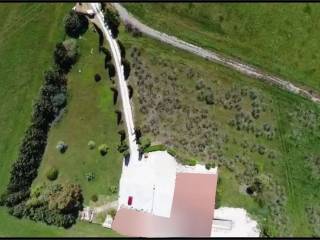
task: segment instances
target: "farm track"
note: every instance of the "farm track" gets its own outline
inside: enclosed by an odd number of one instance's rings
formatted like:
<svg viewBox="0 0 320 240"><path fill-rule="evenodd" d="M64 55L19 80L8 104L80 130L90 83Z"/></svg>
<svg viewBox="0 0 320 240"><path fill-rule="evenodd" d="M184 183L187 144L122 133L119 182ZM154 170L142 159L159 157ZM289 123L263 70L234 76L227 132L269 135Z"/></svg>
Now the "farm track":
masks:
<svg viewBox="0 0 320 240"><path fill-rule="evenodd" d="M165 33L156 30L142 23L132 15L123 7L118 3L111 3L117 10L123 22L127 22L148 36L178 48L182 49L191 53L199 56L207 60L217 63L232 69L250 77L261 80L276 86L292 93L297 94L303 97L307 98L316 103L320 103L320 95L313 92L302 87L295 85L289 81L282 79L279 77L270 74L256 67L232 58L223 56L219 53L207 50L192 44L186 42L173 36L168 35Z"/></svg>

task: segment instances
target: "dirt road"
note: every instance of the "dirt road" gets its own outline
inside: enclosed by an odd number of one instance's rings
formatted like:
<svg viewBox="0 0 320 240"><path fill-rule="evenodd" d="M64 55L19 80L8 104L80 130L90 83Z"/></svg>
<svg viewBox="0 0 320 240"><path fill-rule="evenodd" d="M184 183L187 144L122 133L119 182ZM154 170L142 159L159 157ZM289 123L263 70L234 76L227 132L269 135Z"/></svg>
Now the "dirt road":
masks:
<svg viewBox="0 0 320 240"><path fill-rule="evenodd" d="M118 3L112 3L119 13L121 19L125 22L129 22L143 33L151 37L171 45L178 48L185 50L206 59L225 66L235 70L250 77L265 81L277 86L288 91L308 98L314 102L320 103L320 97L315 94L308 91L276 76L267 73L262 70L250 65L228 57L225 57L218 53L204 49L202 48L186 42L177 38L158 31L151 28L142 23L133 16L123 7Z"/></svg>

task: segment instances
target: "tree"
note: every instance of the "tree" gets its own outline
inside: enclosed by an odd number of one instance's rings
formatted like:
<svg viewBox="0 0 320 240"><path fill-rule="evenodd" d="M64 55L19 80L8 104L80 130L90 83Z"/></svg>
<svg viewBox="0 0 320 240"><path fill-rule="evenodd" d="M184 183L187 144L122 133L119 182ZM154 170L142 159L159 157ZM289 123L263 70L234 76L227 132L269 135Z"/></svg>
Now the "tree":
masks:
<svg viewBox="0 0 320 240"><path fill-rule="evenodd" d="M120 18L118 12L113 8L109 5L105 8L105 13L104 18L105 16L105 20L111 31L112 35L113 38L117 38L118 34L119 33L118 28L120 24Z"/></svg>
<svg viewBox="0 0 320 240"><path fill-rule="evenodd" d="M81 35L82 35L86 32L88 28L88 24L89 24L87 19L84 15L80 15L73 11L74 10L70 11L68 17L67 15L64 21L65 27L65 31L69 37L77 38Z"/></svg>
<svg viewBox="0 0 320 240"><path fill-rule="evenodd" d="M82 207L83 200L82 191L79 185L77 184L72 184L68 183L64 185L62 185L55 191L50 193L49 196L49 202L48 204L49 210L57 210L61 213L69 213L77 211L78 211L83 208Z"/></svg>
<svg viewBox="0 0 320 240"><path fill-rule="evenodd" d="M133 87L130 85L128 85L129 95L129 99L131 99L133 95Z"/></svg>
<svg viewBox="0 0 320 240"><path fill-rule="evenodd" d="M105 68L107 64L108 63L112 60L112 56L110 52L107 48L103 47L100 48L100 49L105 55Z"/></svg>
<svg viewBox="0 0 320 240"><path fill-rule="evenodd" d="M115 76L116 72L114 65L112 63L108 63L107 62L106 67L108 70L109 78L113 78Z"/></svg>
<svg viewBox="0 0 320 240"><path fill-rule="evenodd" d="M121 58L123 58L124 59L126 55L125 47L124 46L120 40L117 40L118 46L119 44Z"/></svg>
<svg viewBox="0 0 320 240"><path fill-rule="evenodd" d="M123 67L124 71L124 75L125 79L129 79L128 78L130 74L130 70L131 70L129 61L126 59L122 59L122 62L121 60Z"/></svg>
<svg viewBox="0 0 320 240"><path fill-rule="evenodd" d="M68 72L73 64L76 62L79 55L79 51L78 46L76 40L72 39L68 39L61 43L61 42L56 45L56 48L54 52L54 60L58 67L64 71L64 72Z"/></svg>

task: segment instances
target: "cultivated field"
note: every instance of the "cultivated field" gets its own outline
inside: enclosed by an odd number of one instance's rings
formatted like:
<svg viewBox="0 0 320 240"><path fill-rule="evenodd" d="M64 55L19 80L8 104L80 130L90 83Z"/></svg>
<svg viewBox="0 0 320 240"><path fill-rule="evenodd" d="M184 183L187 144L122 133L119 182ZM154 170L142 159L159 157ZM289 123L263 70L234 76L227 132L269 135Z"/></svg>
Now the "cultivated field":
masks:
<svg viewBox="0 0 320 240"><path fill-rule="evenodd" d="M258 3L254 4L240 3L187 3L183 4L167 3L156 4L146 3L127 3L123 5L144 23L156 29L178 37L184 40L208 49L217 50L229 56L237 57L287 79L310 88L320 91L320 83L318 79L319 71L320 51L318 45L319 29L320 6L316 4L310 4Z"/></svg>
<svg viewBox="0 0 320 240"><path fill-rule="evenodd" d="M261 223L265 235L278 236L306 236L319 235L318 227L320 211L318 201L320 194L319 187L319 161L320 151L318 147L320 136L320 107L306 100L252 79L247 78L227 69L145 37L135 38L121 31L120 38L128 50L126 54L131 63L131 74L128 81L134 90L133 96L136 126L141 128L142 134L152 139L153 144L164 144L175 151L179 161L190 164L190 159L195 159L200 162L220 166L218 197L218 205L241 207L245 208Z"/></svg>

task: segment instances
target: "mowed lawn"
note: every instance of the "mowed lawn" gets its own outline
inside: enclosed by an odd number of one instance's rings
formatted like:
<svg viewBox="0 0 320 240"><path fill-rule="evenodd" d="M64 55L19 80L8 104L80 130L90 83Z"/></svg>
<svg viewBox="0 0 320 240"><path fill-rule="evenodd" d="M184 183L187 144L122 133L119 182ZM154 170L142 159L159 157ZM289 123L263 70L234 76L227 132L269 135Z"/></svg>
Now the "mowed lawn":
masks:
<svg viewBox="0 0 320 240"><path fill-rule="evenodd" d="M14 3L10 4L2 3L0 9L0 13L2 17L0 25L0 103L0 130L1 134L0 143L0 190L1 194L5 190L9 180L11 165L16 160L20 143L27 127L30 123L33 102L37 99L40 86L43 80L43 72L51 66L53 62L53 51L56 43L63 40L65 36L63 24L63 19L74 4L62 3L57 3L53 4L45 3ZM104 228L99 225L82 223L80 222L70 229L66 230L62 228L54 227L24 219L20 220L9 215L6 208L0 208L0 236L5 237L30 237L77 236L81 237L86 236L98 236L103 237L118 235L114 232ZM101 101L110 102L105 98L101 97ZM107 111L108 105L105 105Z"/></svg>
<svg viewBox="0 0 320 240"><path fill-rule="evenodd" d="M23 219L18 219L8 214L4 208L0 208L0 217L1 221L0 226L0 236L3 237L120 237L120 235L110 229L104 228L100 225L96 224L83 222L79 222L75 225L68 229L60 228L53 226L49 226L43 223L37 223L29 220Z"/></svg>
<svg viewBox="0 0 320 240"><path fill-rule="evenodd" d="M33 186L47 181L46 174L51 167L56 167L59 171L57 182L62 182L67 181L80 184L84 194L85 202L89 203L91 196L95 194L102 197L117 197L117 193L111 194L109 187L118 186L122 167L122 155L117 151L117 147L120 143L120 137L118 133L117 121L115 112L116 107L113 103L113 94L110 88L111 82L104 67L104 55L98 53L98 35L90 29L79 41L81 55L79 61L68 75L68 100L66 111L58 123L53 126L50 131L46 150L39 171L38 178L34 181ZM56 148L58 141L63 141L68 144L68 148L66 152L62 154ZM108 153L103 157L97 148L102 144L107 144L109 148ZM95 149L89 149L88 144L90 140L94 141L96 145ZM88 181L85 175L93 173L95 177L93 181ZM94 74L99 74L102 79L98 82L95 81Z"/></svg>
<svg viewBox="0 0 320 240"><path fill-rule="evenodd" d="M0 143L0 192L4 191L8 182L12 163L16 160L20 142L24 132L30 122L33 102L37 97L39 89L43 80L43 72L53 63L53 50L56 43L64 38L63 18L72 5L70 4L36 4L30 3L8 4L2 3L0 10L2 20L0 24L0 99L0 130L1 134Z"/></svg>
<svg viewBox="0 0 320 240"><path fill-rule="evenodd" d="M260 67L270 72L281 76L296 83L307 86L320 92L320 81L318 77L320 73L318 66L320 62L320 53L319 42L320 34L319 30L320 5L315 3L215 3L159 3L155 4L149 3L125 3L124 6L134 15L148 25L158 30L171 34L191 43L213 50L217 50L229 56L237 57L247 62Z"/></svg>
<svg viewBox="0 0 320 240"><path fill-rule="evenodd" d="M127 49L127 56L133 67L128 81L134 88L133 96L136 126L142 127L142 132L149 136L155 144L163 143L175 148L176 152L187 158L195 158L204 163L214 161L211 156L221 153L222 158L219 163L218 206L243 207L250 213L271 236L310 236L318 234L316 221L320 218L315 211L312 216L306 212L306 208L311 207L318 210L320 193L319 189L320 179L317 174L320 167L311 160L310 156L320 156L319 144L320 134L320 106L302 98L266 84L244 76L219 65L204 60L198 57L146 37L135 38L121 31L120 38ZM251 115L252 105L249 97L241 97L240 107L241 111L226 108L220 104L218 98L225 102L225 96L240 92L240 88L257 93L257 98L265 110L261 111L261 115L257 120L253 119L255 127L260 127L268 123L275 131L275 136L270 140L263 136L257 137L253 133L243 130L239 131L229 125L230 120L239 112ZM260 204L251 196L245 192L244 178L248 178L255 170L264 181L263 199L264 203ZM211 106L197 100L198 93L196 85L200 80L213 90L216 103ZM264 146L266 150L265 154L250 150L256 144ZM272 151L276 154L274 159L268 157L268 151ZM153 94L148 95L149 89L154 89ZM199 151L198 144L202 144L204 148ZM273 213L277 208L283 209L279 212ZM206 155L209 149L214 149L210 154ZM317 219L313 224L308 220ZM199 116L198 120L194 120L193 116ZM217 126L217 130L212 131L213 126ZM203 141L209 133L208 141ZM245 142L249 143L247 147L243 147ZM151 99L162 99L155 102ZM187 120L192 117L191 123ZM181 107L172 108L177 105ZM140 95L144 96L141 100Z"/></svg>

